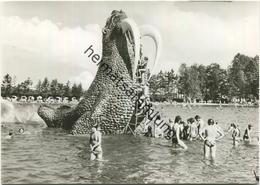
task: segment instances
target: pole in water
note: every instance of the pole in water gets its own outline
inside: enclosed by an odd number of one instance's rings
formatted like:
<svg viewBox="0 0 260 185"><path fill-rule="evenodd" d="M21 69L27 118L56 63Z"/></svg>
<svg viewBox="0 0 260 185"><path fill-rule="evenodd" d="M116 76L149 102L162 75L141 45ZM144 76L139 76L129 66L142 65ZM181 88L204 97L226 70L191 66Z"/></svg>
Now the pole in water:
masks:
<svg viewBox="0 0 260 185"><path fill-rule="evenodd" d="M256 174L255 170L253 170L255 177L256 181L259 181L259 175Z"/></svg>

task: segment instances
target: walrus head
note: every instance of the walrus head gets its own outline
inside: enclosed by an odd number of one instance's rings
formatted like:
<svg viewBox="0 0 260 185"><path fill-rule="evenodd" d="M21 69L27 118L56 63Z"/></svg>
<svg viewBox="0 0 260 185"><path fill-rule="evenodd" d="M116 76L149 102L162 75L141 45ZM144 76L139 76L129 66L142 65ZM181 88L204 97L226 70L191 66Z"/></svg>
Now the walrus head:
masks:
<svg viewBox="0 0 260 185"><path fill-rule="evenodd" d="M46 123L50 127L61 127L69 130L74 134L88 133L95 122L99 123L102 129L108 133L118 131L122 132L129 122L134 113L135 103L135 94L134 90L136 86L136 79L137 66L140 59L141 38L145 36L149 36L155 41L156 51L154 62L151 73L156 66L160 54L161 44L161 40L159 32L149 25L139 27L133 19L127 17L127 15L122 11L114 10L108 18L102 31L103 36L102 41L102 58L98 65L99 66L95 77L89 88L84 95L83 99L74 107L66 107L62 106L58 108L53 108L43 104L38 110L38 114Z"/></svg>
<svg viewBox="0 0 260 185"><path fill-rule="evenodd" d="M153 73L159 58L161 50L161 38L159 33L154 27L150 25L146 25L138 26L133 19L127 17L127 15L121 10L119 11L115 10L111 12L111 16L107 19L105 27L102 29L103 37L103 57L111 55L109 48L109 42L116 40L118 52L124 57L123 59L133 80L135 78L135 74L137 69L138 61L140 60L140 56L141 38L145 36L151 37L154 41L156 46L156 53L155 57L151 71L151 75ZM131 51L128 50L132 50L134 53L134 57L130 57ZM132 48L129 48L129 42L132 46ZM128 54L125 53L128 52ZM133 58L133 60L130 59Z"/></svg>

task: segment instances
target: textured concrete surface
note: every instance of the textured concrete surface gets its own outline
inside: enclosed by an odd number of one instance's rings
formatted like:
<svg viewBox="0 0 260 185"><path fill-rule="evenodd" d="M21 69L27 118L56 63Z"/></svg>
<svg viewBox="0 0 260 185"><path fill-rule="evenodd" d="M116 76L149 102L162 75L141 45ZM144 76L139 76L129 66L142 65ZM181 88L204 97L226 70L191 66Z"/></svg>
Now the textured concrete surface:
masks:
<svg viewBox="0 0 260 185"><path fill-rule="evenodd" d="M127 91L130 88L135 88L135 85L133 81L132 73L134 58L134 53L133 44L131 44L131 37L129 33L124 34L119 26L122 19L127 16L122 12L114 12L107 21L105 28L106 30L103 34L103 57L101 61L95 78L90 87L85 94L84 97L74 109L68 106L62 106L58 108L53 108L46 105L41 105L38 110L39 115L49 127L63 128L71 131L72 134L82 134L89 133L92 125L96 123L99 123L103 132L108 133L121 133L122 131L130 120L133 114L134 108L133 92ZM112 70L106 70L108 65ZM121 77L121 83L118 82Z"/></svg>

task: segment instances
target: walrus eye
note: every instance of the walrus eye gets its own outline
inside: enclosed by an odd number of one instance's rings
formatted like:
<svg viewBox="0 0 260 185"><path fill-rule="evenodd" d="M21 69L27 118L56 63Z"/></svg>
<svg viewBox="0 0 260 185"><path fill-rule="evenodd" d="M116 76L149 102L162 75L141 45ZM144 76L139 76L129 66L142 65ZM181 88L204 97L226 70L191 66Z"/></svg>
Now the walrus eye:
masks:
<svg viewBox="0 0 260 185"><path fill-rule="evenodd" d="M103 28L102 32L103 34L107 34L107 29L105 28Z"/></svg>

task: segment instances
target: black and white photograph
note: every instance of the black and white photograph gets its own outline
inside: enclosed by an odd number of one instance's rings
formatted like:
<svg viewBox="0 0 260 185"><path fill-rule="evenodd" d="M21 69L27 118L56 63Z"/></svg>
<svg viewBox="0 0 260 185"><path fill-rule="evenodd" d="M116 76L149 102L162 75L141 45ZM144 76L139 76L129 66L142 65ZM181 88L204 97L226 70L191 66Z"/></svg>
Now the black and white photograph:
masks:
<svg viewBox="0 0 260 185"><path fill-rule="evenodd" d="M259 184L259 101L260 1L123 1L4 1L0 3L1 114L1 184L7 184L240 184Z"/></svg>

